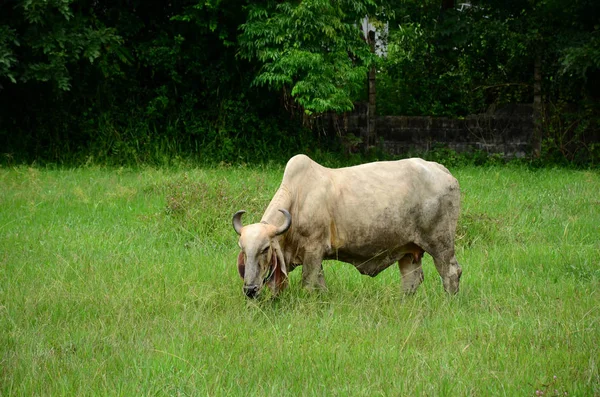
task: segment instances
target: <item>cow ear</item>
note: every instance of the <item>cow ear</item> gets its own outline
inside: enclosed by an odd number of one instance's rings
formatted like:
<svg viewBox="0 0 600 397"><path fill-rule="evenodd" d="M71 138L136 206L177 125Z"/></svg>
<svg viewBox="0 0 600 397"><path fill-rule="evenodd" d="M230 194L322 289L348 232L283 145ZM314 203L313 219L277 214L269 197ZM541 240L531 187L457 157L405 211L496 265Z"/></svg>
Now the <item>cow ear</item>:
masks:
<svg viewBox="0 0 600 397"><path fill-rule="evenodd" d="M271 257L271 263L270 265L272 270L272 275L267 283L267 284L276 295L279 290L280 278L281 271L278 263L279 261L274 251Z"/></svg>
<svg viewBox="0 0 600 397"><path fill-rule="evenodd" d="M283 253L278 242L276 240L273 244L274 249L278 264L277 268L283 275L286 279L288 276L285 261L283 255Z"/></svg>
<svg viewBox="0 0 600 397"><path fill-rule="evenodd" d="M276 242L273 246L275 251L272 257L272 261L270 265L274 267L273 271L273 275L269 281L268 285L271 289L275 295L287 287L288 279L285 262L283 258L283 255L279 246Z"/></svg>
<svg viewBox="0 0 600 397"><path fill-rule="evenodd" d="M242 279L244 278L245 270L244 254L241 250L238 256L237 261L238 270L239 274Z"/></svg>
<svg viewBox="0 0 600 397"><path fill-rule="evenodd" d="M282 289L282 284L286 281L287 277L287 275L284 268L278 263L277 263L275 268L274 277L273 277L279 289ZM276 261L279 262L281 261Z"/></svg>

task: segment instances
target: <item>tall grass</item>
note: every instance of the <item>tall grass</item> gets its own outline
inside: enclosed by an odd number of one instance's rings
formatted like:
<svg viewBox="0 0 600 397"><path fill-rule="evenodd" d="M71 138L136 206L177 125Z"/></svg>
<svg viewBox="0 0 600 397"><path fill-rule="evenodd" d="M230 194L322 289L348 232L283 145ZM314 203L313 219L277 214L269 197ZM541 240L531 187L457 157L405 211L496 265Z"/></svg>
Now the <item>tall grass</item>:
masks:
<svg viewBox="0 0 600 397"><path fill-rule="evenodd" d="M229 222L235 209L247 209L247 222L258 220L279 183L283 169L274 167L229 167L184 170L86 168L59 170L20 167L0 170L0 395L536 395L600 395L600 198L599 173L556 169L530 170L523 167L458 168L452 171L460 181L463 199L456 254L464 271L459 295L447 297L429 256L424 260L425 281L414 296L401 295L399 271L394 266L375 278L362 277L347 263L325 262L328 293L307 293L300 288L300 269L291 273L291 287L277 300L247 301L235 265L237 237Z"/></svg>

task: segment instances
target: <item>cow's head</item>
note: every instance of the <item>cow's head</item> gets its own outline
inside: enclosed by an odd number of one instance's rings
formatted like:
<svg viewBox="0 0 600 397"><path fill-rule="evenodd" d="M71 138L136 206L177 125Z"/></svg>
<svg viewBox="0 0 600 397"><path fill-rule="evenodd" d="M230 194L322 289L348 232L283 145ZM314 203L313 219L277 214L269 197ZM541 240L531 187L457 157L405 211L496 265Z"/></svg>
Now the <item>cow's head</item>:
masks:
<svg viewBox="0 0 600 397"><path fill-rule="evenodd" d="M279 226L271 225L265 222L251 224L246 226L242 225L241 218L245 211L239 211L234 214L232 222L233 227L240 237L238 243L241 249L237 261L239 274L244 281L243 290L247 297L253 298L257 297L262 287L266 284L272 289L275 294L285 287L287 280L287 273L283 255L277 237L287 231L291 225L291 215L286 209L279 209L286 219L283 225Z"/></svg>

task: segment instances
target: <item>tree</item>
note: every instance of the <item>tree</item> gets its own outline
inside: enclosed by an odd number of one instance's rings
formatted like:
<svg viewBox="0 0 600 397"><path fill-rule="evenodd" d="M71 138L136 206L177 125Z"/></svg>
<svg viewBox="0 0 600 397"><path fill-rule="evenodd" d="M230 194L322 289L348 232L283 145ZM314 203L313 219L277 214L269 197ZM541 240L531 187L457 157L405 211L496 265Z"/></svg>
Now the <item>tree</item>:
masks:
<svg viewBox="0 0 600 397"><path fill-rule="evenodd" d="M29 81L50 82L60 90L67 91L71 88L71 69L80 61L93 63L113 46L118 45L121 41L115 30L104 26L93 13L93 7L73 7L74 0L20 0L3 2L0 8L0 81L7 80L13 84L24 83Z"/></svg>
<svg viewBox="0 0 600 397"><path fill-rule="evenodd" d="M251 4L247 22L241 25L240 48L241 57L251 60L258 60L262 65L254 80L254 85L265 86L288 93L307 115L329 112L343 112L353 109L353 102L363 90L369 66L373 63L374 57L358 26L359 21L376 5L373 1L345 0L340 1L324 0L305 0L301 2L286 1L281 3L269 2L265 5Z"/></svg>
<svg viewBox="0 0 600 397"><path fill-rule="evenodd" d="M371 0L264 0L171 0L10 0L0 2L0 146L9 154L22 149L29 159L43 157L57 162L63 153L109 158L113 156L143 161L184 150L218 160L233 161L273 153L270 147L306 148L309 140L285 132L288 128L299 132L297 119L286 117L282 110L298 111L310 121L327 112L342 112L352 109L355 101L367 99L368 71L371 83L377 65L377 111L381 114L464 116L506 103L539 101L545 149L551 141L564 152L564 135L580 136L598 125L600 81L600 1L583 0L567 3L557 0L473 0L470 4L446 0L387 2ZM359 24L366 15L390 23L387 58L376 58ZM371 133L362 142L368 145Z"/></svg>
<svg viewBox="0 0 600 397"><path fill-rule="evenodd" d="M507 103L533 103L536 130L532 137L533 157L542 153L542 143L555 145L569 135L573 137L598 128L598 94L600 90L600 3L592 0L569 2L554 0L507 1L493 0L472 1L454 6L451 0L398 2L395 10L396 20L391 24L388 57L381 61L378 88L378 110L383 114L458 116L488 111Z"/></svg>
<svg viewBox="0 0 600 397"><path fill-rule="evenodd" d="M179 155L201 156L214 161L248 161L255 153L267 153L267 143L282 147L284 139L291 151L296 151L302 136L289 137L285 132L297 128L280 110L278 98L250 86L255 64L236 57L238 28L246 20L245 1L151 0L15 0L0 3L0 146L7 157L55 161L84 161L92 157L101 161L131 162L164 161Z"/></svg>

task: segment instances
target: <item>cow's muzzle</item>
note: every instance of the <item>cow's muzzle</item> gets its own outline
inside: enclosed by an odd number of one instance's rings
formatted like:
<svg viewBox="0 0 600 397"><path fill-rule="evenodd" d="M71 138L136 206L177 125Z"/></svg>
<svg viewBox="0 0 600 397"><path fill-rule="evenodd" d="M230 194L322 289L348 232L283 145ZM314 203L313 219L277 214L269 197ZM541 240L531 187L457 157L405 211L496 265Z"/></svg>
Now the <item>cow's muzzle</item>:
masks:
<svg viewBox="0 0 600 397"><path fill-rule="evenodd" d="M255 298L257 297L259 292L259 288L257 285L253 285L249 286L244 285L243 290L245 295L249 298Z"/></svg>

